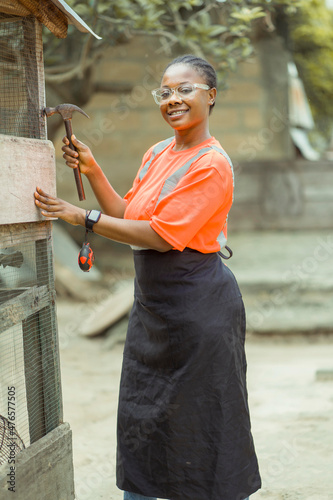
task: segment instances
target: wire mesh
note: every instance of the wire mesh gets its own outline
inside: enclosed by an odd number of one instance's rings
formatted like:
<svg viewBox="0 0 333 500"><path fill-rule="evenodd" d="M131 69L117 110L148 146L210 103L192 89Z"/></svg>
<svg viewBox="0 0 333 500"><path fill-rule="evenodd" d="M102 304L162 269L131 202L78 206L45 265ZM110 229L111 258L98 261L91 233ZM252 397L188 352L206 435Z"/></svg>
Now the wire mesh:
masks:
<svg viewBox="0 0 333 500"><path fill-rule="evenodd" d="M0 13L0 133L15 136L35 138L41 138L40 97L44 95L44 86L39 84L39 78L37 54L42 53L42 42L41 37L36 36L35 21L33 17L26 17L8 16Z"/></svg>
<svg viewBox="0 0 333 500"><path fill-rule="evenodd" d="M21 225L0 226L0 407L0 416L11 423L25 448L59 425L62 409L58 348L55 313L55 297L52 258L51 223L33 223ZM5 457L0 441L0 466L1 457Z"/></svg>

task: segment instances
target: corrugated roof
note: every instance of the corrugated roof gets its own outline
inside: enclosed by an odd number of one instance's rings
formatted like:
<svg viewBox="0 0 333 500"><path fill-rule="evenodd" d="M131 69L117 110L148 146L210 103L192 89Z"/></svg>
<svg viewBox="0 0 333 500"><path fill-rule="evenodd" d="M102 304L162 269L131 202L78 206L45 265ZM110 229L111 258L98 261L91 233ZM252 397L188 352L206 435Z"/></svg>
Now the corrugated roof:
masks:
<svg viewBox="0 0 333 500"><path fill-rule="evenodd" d="M68 19L68 23L75 25L75 26L79 31L83 32L87 32L93 35L96 39L100 39L102 38L95 33L91 30L91 29L75 12L64 0L51 0L53 4L54 4L65 14Z"/></svg>
<svg viewBox="0 0 333 500"><path fill-rule="evenodd" d="M101 39L75 12L64 0L0 0L0 13L25 17L26 16L33 15L43 24L59 38L65 38L67 34L67 23L72 24L81 32L89 33L98 39Z"/></svg>

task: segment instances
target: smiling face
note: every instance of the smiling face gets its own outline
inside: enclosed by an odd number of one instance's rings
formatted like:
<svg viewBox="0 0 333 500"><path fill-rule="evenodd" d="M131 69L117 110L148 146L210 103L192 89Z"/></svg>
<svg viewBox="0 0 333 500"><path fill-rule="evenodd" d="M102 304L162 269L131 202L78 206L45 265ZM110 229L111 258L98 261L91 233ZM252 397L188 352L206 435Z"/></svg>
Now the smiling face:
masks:
<svg viewBox="0 0 333 500"><path fill-rule="evenodd" d="M180 98L174 91L170 98L160 104L160 110L163 117L170 126L178 131L192 130L196 128L204 130L208 128L208 120L210 108L216 97L216 89L204 90L199 88L188 96ZM174 64L167 69L163 76L161 84L161 88L169 88L173 89L182 84L190 83L193 84L207 84L205 78L194 68L187 64Z"/></svg>

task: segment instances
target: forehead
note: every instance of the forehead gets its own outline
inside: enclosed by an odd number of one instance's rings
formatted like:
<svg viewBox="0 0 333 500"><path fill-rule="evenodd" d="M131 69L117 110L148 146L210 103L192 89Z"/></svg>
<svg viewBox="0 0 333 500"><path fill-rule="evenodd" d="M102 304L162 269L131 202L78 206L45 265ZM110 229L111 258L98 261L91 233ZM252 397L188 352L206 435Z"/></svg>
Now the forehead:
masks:
<svg viewBox="0 0 333 500"><path fill-rule="evenodd" d="M164 74L161 82L161 86L166 86L173 87L180 84L184 82L197 83L206 83L205 80L196 69L189 65L185 64L174 64L168 68Z"/></svg>

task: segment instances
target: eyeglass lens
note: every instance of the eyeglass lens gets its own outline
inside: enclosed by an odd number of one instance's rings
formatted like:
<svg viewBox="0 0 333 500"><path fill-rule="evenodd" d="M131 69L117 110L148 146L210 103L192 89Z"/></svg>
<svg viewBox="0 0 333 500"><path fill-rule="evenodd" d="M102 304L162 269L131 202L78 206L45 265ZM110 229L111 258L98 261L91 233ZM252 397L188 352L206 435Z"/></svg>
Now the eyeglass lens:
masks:
<svg viewBox="0 0 333 500"><path fill-rule="evenodd" d="M180 98L190 95L195 89L196 88L194 86L187 84L189 85L182 85L173 89L160 89L158 93L157 92L157 96L160 102L169 99L174 92Z"/></svg>

